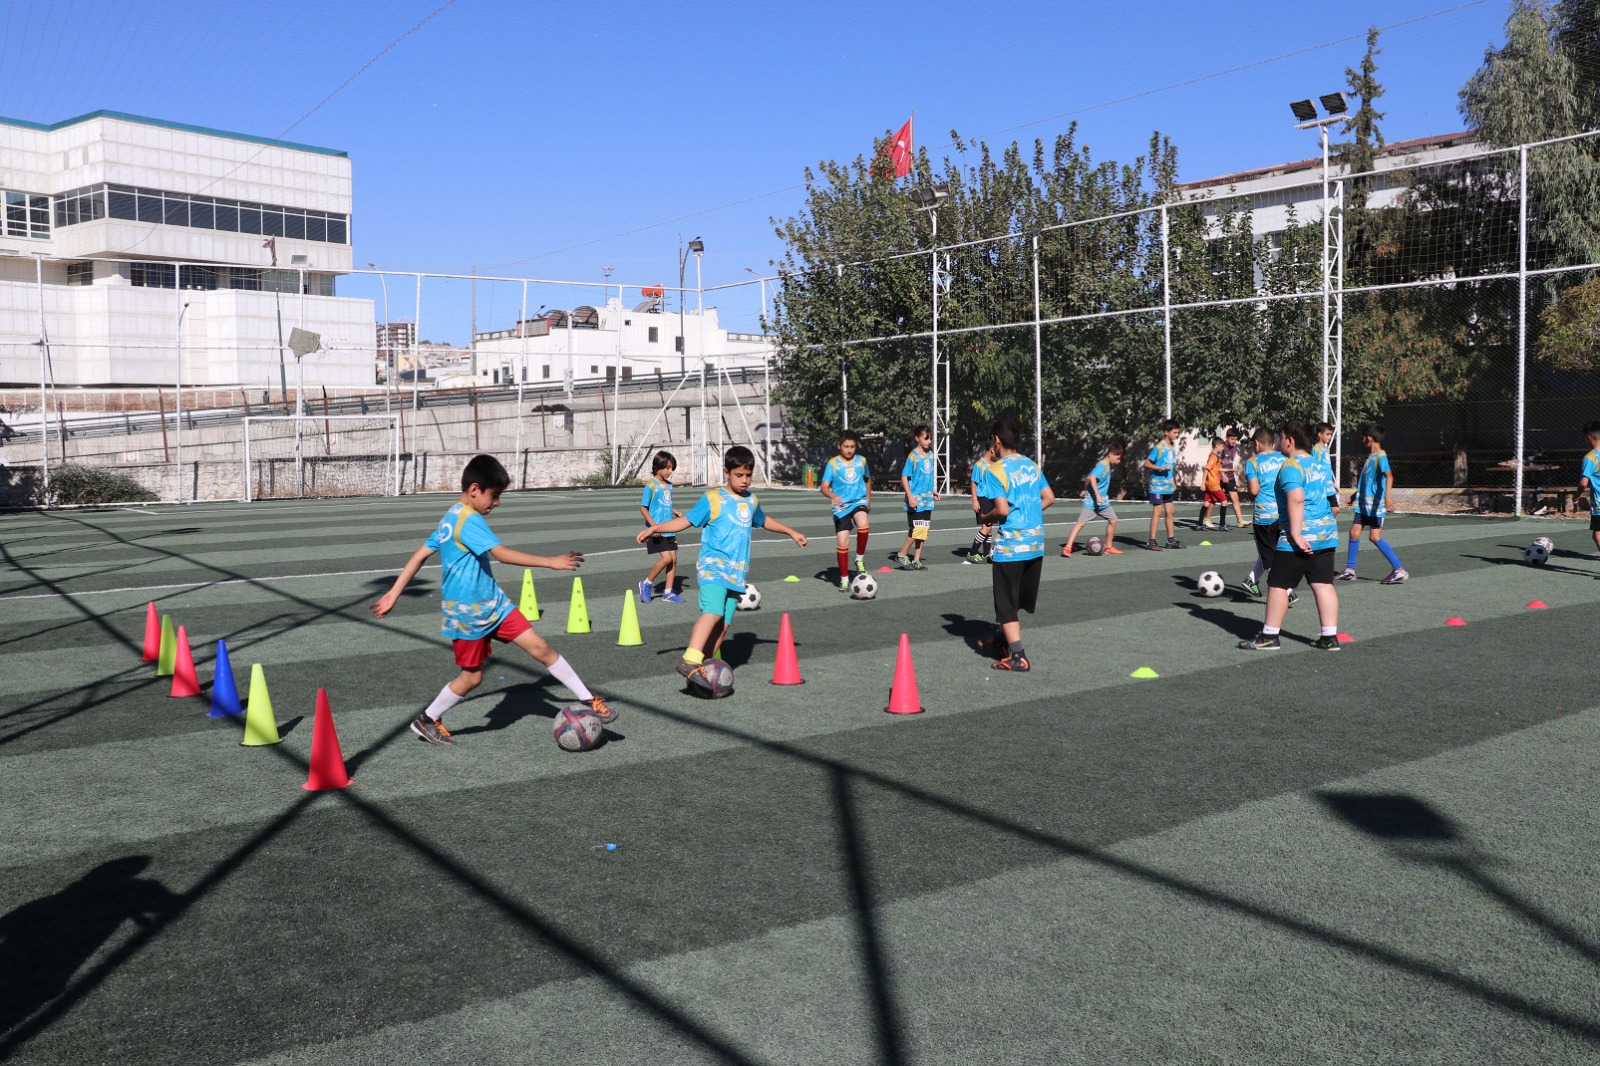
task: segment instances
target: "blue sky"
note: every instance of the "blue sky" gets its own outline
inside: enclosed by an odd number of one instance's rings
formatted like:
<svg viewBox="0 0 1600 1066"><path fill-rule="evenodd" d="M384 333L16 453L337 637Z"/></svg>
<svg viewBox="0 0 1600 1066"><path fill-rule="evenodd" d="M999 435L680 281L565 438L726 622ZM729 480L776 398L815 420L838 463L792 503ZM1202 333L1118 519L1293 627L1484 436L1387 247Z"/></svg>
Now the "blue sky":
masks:
<svg viewBox="0 0 1600 1066"><path fill-rule="evenodd" d="M678 234L706 240L705 284L744 280L782 253L768 219L797 210L804 167L821 159L853 157L915 110L919 145L945 152L950 129L997 144L1055 137L1073 119L1099 159L1132 159L1158 129L1178 144L1183 178L1194 179L1314 154L1314 135L1293 130L1287 101L1343 87L1343 69L1360 61L1364 29L1446 12L1385 33L1381 60L1385 137L1395 140L1461 129L1455 95L1489 46L1500 41L1509 0L1230 0L1023 0L770 3L757 0L644 3L496 0L431 0L6 0L0 19L0 114L47 123L102 108L345 149L354 160L356 260L389 268L600 280L607 265L631 285L675 281ZM519 296L506 285L480 292L480 328L511 324ZM1143 96L1139 94L1240 67L1249 68Z"/></svg>

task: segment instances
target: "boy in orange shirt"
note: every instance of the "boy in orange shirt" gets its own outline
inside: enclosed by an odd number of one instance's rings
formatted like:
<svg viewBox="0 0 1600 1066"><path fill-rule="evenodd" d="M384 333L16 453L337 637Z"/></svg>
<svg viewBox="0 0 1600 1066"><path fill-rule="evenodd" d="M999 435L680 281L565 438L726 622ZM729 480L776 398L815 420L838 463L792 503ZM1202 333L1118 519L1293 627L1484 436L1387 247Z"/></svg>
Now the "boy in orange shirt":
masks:
<svg viewBox="0 0 1600 1066"><path fill-rule="evenodd" d="M1203 483L1204 501L1200 515L1195 524L1196 530L1215 531L1219 528L1209 521L1213 506L1219 504L1226 506L1228 497L1222 486L1222 454L1225 443L1222 438L1213 437L1211 444L1211 453L1205 462ZM1223 513L1225 521L1226 513L1225 509Z"/></svg>

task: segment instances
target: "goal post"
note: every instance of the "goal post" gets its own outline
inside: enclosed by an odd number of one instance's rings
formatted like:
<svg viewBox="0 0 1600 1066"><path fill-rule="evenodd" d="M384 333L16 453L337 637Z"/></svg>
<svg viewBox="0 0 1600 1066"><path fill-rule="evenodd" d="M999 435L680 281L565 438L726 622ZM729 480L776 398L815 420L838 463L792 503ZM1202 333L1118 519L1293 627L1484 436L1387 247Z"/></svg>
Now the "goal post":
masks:
<svg viewBox="0 0 1600 1066"><path fill-rule="evenodd" d="M357 496L396 496L400 494L400 416L396 414L351 415L256 416L243 418L242 498L246 500Z"/></svg>

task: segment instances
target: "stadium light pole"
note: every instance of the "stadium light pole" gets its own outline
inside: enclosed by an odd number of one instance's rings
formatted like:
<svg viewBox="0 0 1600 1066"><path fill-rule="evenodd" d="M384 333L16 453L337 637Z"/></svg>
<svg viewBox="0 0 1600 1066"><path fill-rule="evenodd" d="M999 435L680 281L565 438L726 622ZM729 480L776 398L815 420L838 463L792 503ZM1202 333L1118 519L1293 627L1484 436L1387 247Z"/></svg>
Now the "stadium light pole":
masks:
<svg viewBox="0 0 1600 1066"><path fill-rule="evenodd" d="M183 375L183 320L191 303L182 301L178 315L175 334L176 361L175 436L175 463L177 482L176 487L178 498L182 497L183 476L182 471L182 401Z"/></svg>
<svg viewBox="0 0 1600 1066"><path fill-rule="evenodd" d="M1348 103L1342 91L1320 95L1319 101L1326 116L1318 117L1317 107L1308 98L1290 103L1291 111L1297 120L1296 129L1317 129L1319 133L1322 169L1322 295L1323 355L1321 419L1329 422L1332 403L1331 383L1335 378L1342 387L1343 231L1343 208L1344 182L1340 179L1335 190L1330 184L1330 151L1328 129L1332 124L1348 121ZM1342 428L1335 423L1334 489L1338 490L1342 463ZM1334 209L1335 198L1338 202L1337 220Z"/></svg>
<svg viewBox="0 0 1600 1066"><path fill-rule="evenodd" d="M936 472L936 482L944 493L950 493L949 470L950 464L948 427L949 419L949 366L945 366L946 376L941 420L940 367L939 341L938 334L940 275L937 229L938 207L949 195L948 184L937 183L930 186L912 189L909 195L913 203L929 214L931 221L932 260L931 279L932 324L931 337L932 368L931 407L932 445L937 467L942 449L943 457L943 470Z"/></svg>
<svg viewBox="0 0 1600 1066"><path fill-rule="evenodd" d="M761 334L763 338L763 352L765 421L764 461L766 469L766 483L770 486L772 482L771 449L772 437L770 387L770 373L771 351L766 342L768 317L766 277L755 269L748 267L744 270L758 277L761 289Z"/></svg>

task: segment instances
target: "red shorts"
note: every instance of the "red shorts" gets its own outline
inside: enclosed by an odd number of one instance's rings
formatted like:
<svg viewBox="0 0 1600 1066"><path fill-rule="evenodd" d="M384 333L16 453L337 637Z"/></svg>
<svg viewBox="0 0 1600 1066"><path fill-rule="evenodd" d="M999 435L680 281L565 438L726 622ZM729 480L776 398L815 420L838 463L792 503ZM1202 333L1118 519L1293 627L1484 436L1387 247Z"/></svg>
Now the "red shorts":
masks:
<svg viewBox="0 0 1600 1066"><path fill-rule="evenodd" d="M1221 491L1206 490L1204 494L1204 501L1208 503L1224 503L1228 502L1228 497L1225 492Z"/></svg>
<svg viewBox="0 0 1600 1066"><path fill-rule="evenodd" d="M502 621L497 629L490 635L472 640L457 639L452 642L456 664L463 669L479 670L492 653L492 641L510 642L531 629L531 625L519 609L514 608Z"/></svg>

